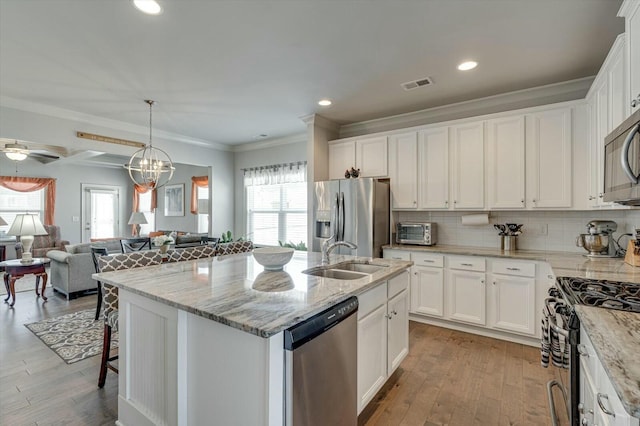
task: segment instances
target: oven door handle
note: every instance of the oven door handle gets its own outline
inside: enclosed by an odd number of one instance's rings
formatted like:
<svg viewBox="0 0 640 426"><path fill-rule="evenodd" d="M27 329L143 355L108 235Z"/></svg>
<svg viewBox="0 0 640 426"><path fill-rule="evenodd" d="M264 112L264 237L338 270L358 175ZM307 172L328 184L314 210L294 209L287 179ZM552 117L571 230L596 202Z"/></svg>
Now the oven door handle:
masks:
<svg viewBox="0 0 640 426"><path fill-rule="evenodd" d="M556 322L555 318L551 317L548 318L550 326L552 329L566 338L569 338L569 331L564 329L564 328L558 326Z"/></svg>
<svg viewBox="0 0 640 426"><path fill-rule="evenodd" d="M628 158L630 146L635 136L640 130L640 124L637 124L630 132L624 142L621 152L621 164L624 171L627 176L632 183L636 184L640 183L640 176L636 176L632 170Z"/></svg>
<svg viewBox="0 0 640 426"><path fill-rule="evenodd" d="M567 402L567 396L565 388L556 380L552 380L547 383L547 390L549 406L551 413L552 426L558 426L559 424L558 417L556 413L555 400L554 402L552 388L556 386L561 390L565 403L567 410L568 415L569 413L569 408Z"/></svg>

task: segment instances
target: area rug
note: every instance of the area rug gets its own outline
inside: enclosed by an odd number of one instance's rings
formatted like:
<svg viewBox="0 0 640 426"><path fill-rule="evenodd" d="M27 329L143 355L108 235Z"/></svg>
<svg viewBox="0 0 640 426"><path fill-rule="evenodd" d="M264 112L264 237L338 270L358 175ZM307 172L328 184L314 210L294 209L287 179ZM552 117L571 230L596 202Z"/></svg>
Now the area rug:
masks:
<svg viewBox="0 0 640 426"><path fill-rule="evenodd" d="M24 325L31 331L68 364L71 364L102 353L102 348L104 321L100 319L95 321L95 309L90 309ZM118 335L115 331L112 335L111 349L118 348Z"/></svg>

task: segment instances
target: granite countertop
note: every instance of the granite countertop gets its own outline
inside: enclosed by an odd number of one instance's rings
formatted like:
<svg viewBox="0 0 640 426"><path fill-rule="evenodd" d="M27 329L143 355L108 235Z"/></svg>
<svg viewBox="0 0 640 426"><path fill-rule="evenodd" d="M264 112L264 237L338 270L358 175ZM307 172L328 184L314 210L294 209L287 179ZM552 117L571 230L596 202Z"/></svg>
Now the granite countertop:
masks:
<svg viewBox="0 0 640 426"><path fill-rule="evenodd" d="M635 417L640 417L640 314L615 310L579 305L575 307L581 322L586 331L603 366L617 394L628 413Z"/></svg>
<svg viewBox="0 0 640 426"><path fill-rule="evenodd" d="M388 266L373 274L356 280L343 280L329 279L303 274L301 271L321 265L321 254L312 252L295 252L292 259L281 272L265 272L263 267L255 261L251 253L232 255L194 261L171 263L154 266L94 274L94 278L157 301L262 337L270 337L350 297L361 293L396 275L411 266L413 262L385 259L374 259L350 256L332 255L332 264L354 259Z"/></svg>
<svg viewBox="0 0 640 426"><path fill-rule="evenodd" d="M628 282L640 283L640 267L634 267L625 263L622 258L590 258L578 253L524 250L505 251L495 248L488 248L465 246L455 246L439 245L431 246L401 245L395 244L386 246L382 248L410 251L422 251L447 254L507 258L519 260L544 261L550 265L556 277L565 276Z"/></svg>

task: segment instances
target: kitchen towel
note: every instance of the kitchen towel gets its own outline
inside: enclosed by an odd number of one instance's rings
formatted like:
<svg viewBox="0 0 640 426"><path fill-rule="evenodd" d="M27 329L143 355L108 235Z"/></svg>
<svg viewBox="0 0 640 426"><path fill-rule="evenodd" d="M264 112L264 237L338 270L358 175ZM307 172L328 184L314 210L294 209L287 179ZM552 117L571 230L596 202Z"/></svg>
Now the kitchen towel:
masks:
<svg viewBox="0 0 640 426"><path fill-rule="evenodd" d="M489 224L489 218L488 214L473 214L469 215L465 215L461 216L462 225L485 225Z"/></svg>

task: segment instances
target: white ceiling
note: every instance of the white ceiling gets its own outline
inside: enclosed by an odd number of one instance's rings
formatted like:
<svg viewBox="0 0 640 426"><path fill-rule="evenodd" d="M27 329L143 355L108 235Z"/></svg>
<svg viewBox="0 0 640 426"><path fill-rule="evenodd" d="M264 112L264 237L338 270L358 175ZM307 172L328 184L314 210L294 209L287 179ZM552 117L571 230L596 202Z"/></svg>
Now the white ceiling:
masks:
<svg viewBox="0 0 640 426"><path fill-rule="evenodd" d="M0 0L0 97L23 100L144 126L148 125L148 108L143 99L155 99L153 128L215 143L235 144L255 141L259 133L274 138L300 133L306 128L299 118L316 112L341 124L377 118L596 74L617 34L624 32L624 21L616 16L621 0L285 0L159 0L165 12L158 16L143 15L126 0ZM399 84L427 76L433 78L434 86L405 92ZM458 63L471 57L480 63L476 70L465 73L455 70ZM318 106L316 102L326 96L335 103L326 109Z"/></svg>

